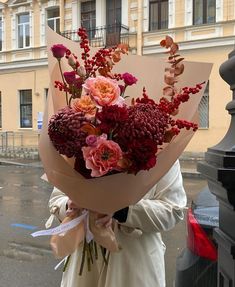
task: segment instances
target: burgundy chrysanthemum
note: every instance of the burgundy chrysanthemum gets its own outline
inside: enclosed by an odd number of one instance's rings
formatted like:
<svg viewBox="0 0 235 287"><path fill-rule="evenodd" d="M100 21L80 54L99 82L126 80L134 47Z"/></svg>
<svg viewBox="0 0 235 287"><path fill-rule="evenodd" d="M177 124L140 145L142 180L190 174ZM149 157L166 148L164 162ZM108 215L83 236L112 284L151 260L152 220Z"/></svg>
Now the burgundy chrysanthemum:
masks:
<svg viewBox="0 0 235 287"><path fill-rule="evenodd" d="M81 147L85 145L85 139L88 134L80 129L83 124L88 121L85 118L84 113L80 112L75 112L72 108L66 107L58 111L58 113L52 116L49 122L48 131L49 136L54 146L59 153L68 156L66 157L71 157L77 154L81 149Z"/></svg>
<svg viewBox="0 0 235 287"><path fill-rule="evenodd" d="M128 151L126 155L125 156L131 163L132 164L128 167L128 171L129 173L133 173L135 174L141 170L148 170L156 165L156 155L158 148L157 144L153 141L153 140L141 138L143 139L130 141L128 145Z"/></svg>
<svg viewBox="0 0 235 287"><path fill-rule="evenodd" d="M121 127L128 118L128 110L126 106L120 107L116 105L113 105L109 106L104 106L101 112L97 113L96 117L99 121L100 122L98 126L97 126L101 131L103 133L109 134L110 132L114 132Z"/></svg>
<svg viewBox="0 0 235 287"><path fill-rule="evenodd" d="M164 140L164 133L168 126L169 118L169 114L165 113L155 104L144 104L138 103L128 108L128 118L121 127L118 132L117 141L121 146L123 151L128 144L128 142L135 140L149 139L153 141L158 145L162 144Z"/></svg>

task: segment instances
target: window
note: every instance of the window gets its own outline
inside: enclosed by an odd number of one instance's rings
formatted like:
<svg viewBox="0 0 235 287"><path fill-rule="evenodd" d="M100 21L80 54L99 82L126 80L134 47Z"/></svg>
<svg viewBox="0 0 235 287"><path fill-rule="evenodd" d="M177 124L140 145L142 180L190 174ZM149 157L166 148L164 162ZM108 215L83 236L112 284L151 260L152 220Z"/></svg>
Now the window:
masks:
<svg viewBox="0 0 235 287"><path fill-rule="evenodd" d="M1 15L0 18L0 51L2 51L2 47L3 37L3 21Z"/></svg>
<svg viewBox="0 0 235 287"><path fill-rule="evenodd" d="M193 3L193 24L196 25L204 24L208 23L215 23L216 19L216 0L194 0Z"/></svg>
<svg viewBox="0 0 235 287"><path fill-rule="evenodd" d="M32 128L32 90L20 90L20 127L23 128Z"/></svg>
<svg viewBox="0 0 235 287"><path fill-rule="evenodd" d="M48 88L44 88L44 92L45 100L47 100L48 96L49 89Z"/></svg>
<svg viewBox="0 0 235 287"><path fill-rule="evenodd" d="M30 45L30 30L29 15L27 12L26 14L22 14L18 15L18 48L22 48L29 47Z"/></svg>
<svg viewBox="0 0 235 287"><path fill-rule="evenodd" d="M89 38L93 38L95 36L96 22L96 1L94 0L92 1L81 2L81 26L85 28L87 30L88 36Z"/></svg>
<svg viewBox="0 0 235 287"><path fill-rule="evenodd" d="M2 128L2 102L1 91L0 94L0 128Z"/></svg>
<svg viewBox="0 0 235 287"><path fill-rule="evenodd" d="M168 1L166 0L150 0L149 5L149 29L150 31L154 30L167 29L168 27Z"/></svg>
<svg viewBox="0 0 235 287"><path fill-rule="evenodd" d="M47 12L47 23L50 28L58 33L60 32L60 12L58 7L55 8L51 9L48 9Z"/></svg>
<svg viewBox="0 0 235 287"><path fill-rule="evenodd" d="M199 107L199 128L209 128L209 82L208 82L204 92L204 94L200 102Z"/></svg>

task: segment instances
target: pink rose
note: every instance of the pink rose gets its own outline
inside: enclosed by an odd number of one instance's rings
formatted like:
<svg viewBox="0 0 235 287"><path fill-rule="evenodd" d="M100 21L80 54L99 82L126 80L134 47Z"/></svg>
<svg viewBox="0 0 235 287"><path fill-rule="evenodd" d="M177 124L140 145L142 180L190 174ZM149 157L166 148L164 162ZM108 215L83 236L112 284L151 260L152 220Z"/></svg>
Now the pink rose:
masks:
<svg viewBox="0 0 235 287"><path fill-rule="evenodd" d="M120 89L118 85L117 81L101 76L99 76L95 78L88 78L85 82L84 87L94 101L98 106L108 106L120 103L122 102L120 94Z"/></svg>
<svg viewBox="0 0 235 287"><path fill-rule="evenodd" d="M70 71L72 72L64 72L64 77L67 83L70 85L74 83L76 79L76 72L74 71Z"/></svg>
<svg viewBox="0 0 235 287"><path fill-rule="evenodd" d="M97 136L95 135L88 135L86 138L86 144L89 146L96 146L97 142Z"/></svg>
<svg viewBox="0 0 235 287"><path fill-rule="evenodd" d="M93 146L83 147L82 150L84 159L86 163L86 168L92 170L91 175L93 177L99 177L104 175L113 170L120 170L120 168L118 164L122 158L122 151L119 145L113 141L111 140L107 140L103 137L102 136L97 138L96 144Z"/></svg>
<svg viewBox="0 0 235 287"><path fill-rule="evenodd" d="M124 82L127 86L130 86L136 83L137 82L137 78L135 78L132 74L128 73L124 73L123 75L122 73L122 78Z"/></svg>
<svg viewBox="0 0 235 287"><path fill-rule="evenodd" d="M68 50L64 45L60 44L56 44L52 46L51 49L52 52L54 57L60 60L62 58L63 58L67 50Z"/></svg>

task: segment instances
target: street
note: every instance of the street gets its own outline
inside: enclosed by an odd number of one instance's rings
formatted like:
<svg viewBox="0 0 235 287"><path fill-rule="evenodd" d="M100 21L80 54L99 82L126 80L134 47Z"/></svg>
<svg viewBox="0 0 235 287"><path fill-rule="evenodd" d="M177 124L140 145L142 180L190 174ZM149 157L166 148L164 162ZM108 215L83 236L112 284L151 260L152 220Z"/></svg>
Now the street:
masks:
<svg viewBox="0 0 235 287"><path fill-rule="evenodd" d="M46 221L49 215L47 204L52 188L51 186L40 178L44 171L40 168L16 166L6 166L0 165L0 264L0 287L55 287L59 286L61 275L61 268L54 272L54 268L59 261L54 259L49 246L49 242L47 237L32 238L29 234L36 230L43 229ZM162 234L167 247L166 256L166 269L167 287L173 287L175 267L175 259L185 245L185 223L181 222L174 230ZM184 183L188 198L188 205L206 183L204 180L194 179L184 179Z"/></svg>

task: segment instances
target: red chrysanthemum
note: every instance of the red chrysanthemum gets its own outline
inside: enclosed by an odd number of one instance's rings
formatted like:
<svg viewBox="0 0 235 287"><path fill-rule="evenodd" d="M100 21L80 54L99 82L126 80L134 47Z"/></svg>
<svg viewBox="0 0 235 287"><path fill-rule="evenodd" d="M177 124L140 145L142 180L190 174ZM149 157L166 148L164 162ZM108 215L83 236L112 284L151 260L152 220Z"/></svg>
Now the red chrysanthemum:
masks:
<svg viewBox="0 0 235 287"><path fill-rule="evenodd" d="M131 164L128 169L129 174L130 173L134 173L135 174L141 170L148 170L156 165L156 154L158 149L157 145L153 140L147 139L142 138L141 140L134 140L129 142L128 147L128 151L126 155L125 156L131 163Z"/></svg>
<svg viewBox="0 0 235 287"><path fill-rule="evenodd" d="M120 107L116 105L113 105L109 106L104 106L101 111L97 113L96 117L99 121L99 123L97 127L100 129L102 133L105 133L109 135L111 133L115 133L125 122L128 118L128 110L126 106Z"/></svg>
<svg viewBox="0 0 235 287"><path fill-rule="evenodd" d="M158 145L163 144L165 130L167 129L169 120L169 115L160 109L157 104L146 104L138 103L128 108L128 118L123 124L118 131L117 141L121 146L122 150L126 151L126 146L128 146L128 143L134 140L150 139Z"/></svg>
<svg viewBox="0 0 235 287"><path fill-rule="evenodd" d="M81 149L81 147L85 145L85 139L88 134L81 129L82 125L88 121L85 118L84 113L80 112L75 112L72 108L66 107L58 111L58 113L52 116L49 122L48 129L48 133L51 141L56 149L59 153L67 156L67 157L71 157L77 154Z"/></svg>

